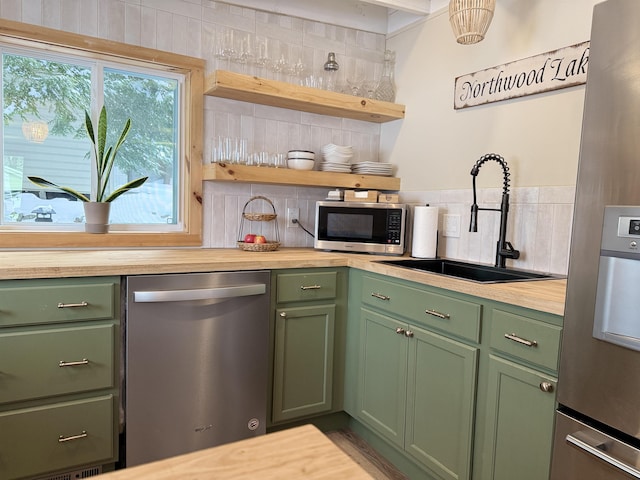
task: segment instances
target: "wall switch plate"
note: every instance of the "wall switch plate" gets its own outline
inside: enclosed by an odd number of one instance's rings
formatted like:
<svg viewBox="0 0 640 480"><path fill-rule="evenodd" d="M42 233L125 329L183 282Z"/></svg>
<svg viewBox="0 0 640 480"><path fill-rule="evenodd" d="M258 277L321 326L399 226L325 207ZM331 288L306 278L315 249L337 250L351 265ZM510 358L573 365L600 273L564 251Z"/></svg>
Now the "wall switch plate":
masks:
<svg viewBox="0 0 640 480"><path fill-rule="evenodd" d="M443 236L448 237L453 237L460 238L461 222L461 216L458 214L443 214Z"/></svg>
<svg viewBox="0 0 640 480"><path fill-rule="evenodd" d="M287 228L295 228L299 226L293 222L294 219L299 220L300 211L299 208L287 208Z"/></svg>

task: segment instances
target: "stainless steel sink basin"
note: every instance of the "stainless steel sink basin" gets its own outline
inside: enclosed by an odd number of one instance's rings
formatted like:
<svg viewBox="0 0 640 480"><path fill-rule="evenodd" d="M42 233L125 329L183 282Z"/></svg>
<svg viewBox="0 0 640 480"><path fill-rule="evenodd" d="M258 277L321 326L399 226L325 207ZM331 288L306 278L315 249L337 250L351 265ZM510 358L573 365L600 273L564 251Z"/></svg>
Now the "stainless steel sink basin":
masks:
<svg viewBox="0 0 640 480"><path fill-rule="evenodd" d="M553 279L563 278L563 277L542 273L510 268L501 268L485 265L469 263L454 260L440 259L401 259L399 260L381 260L379 263L444 275L461 279L482 283L496 283Z"/></svg>

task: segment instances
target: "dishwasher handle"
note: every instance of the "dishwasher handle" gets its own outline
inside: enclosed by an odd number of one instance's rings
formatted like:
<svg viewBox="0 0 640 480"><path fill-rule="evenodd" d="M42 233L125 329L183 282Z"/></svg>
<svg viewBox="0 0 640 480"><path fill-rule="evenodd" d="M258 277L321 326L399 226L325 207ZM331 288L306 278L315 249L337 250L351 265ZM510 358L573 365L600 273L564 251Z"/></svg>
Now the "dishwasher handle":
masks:
<svg viewBox="0 0 640 480"><path fill-rule="evenodd" d="M251 284L223 287L196 289L159 290L151 291L134 291L133 296L134 302L141 303L153 303L170 302L199 300L220 299L266 294L266 285L263 283L256 284Z"/></svg>

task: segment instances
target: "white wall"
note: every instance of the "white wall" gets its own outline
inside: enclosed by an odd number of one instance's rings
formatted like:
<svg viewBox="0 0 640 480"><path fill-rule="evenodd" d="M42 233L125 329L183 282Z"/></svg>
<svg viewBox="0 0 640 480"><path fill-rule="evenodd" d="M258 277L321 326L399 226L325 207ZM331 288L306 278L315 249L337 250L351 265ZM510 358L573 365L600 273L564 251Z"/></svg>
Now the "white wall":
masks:
<svg viewBox="0 0 640 480"><path fill-rule="evenodd" d="M456 77L561 48L589 40L592 10L599 0L498 0L493 20L485 40L477 44L464 46L456 43L450 27L446 8L434 14L425 21L389 38L386 45L397 52L396 77L398 102L407 104L405 120L382 126L382 145L381 160L394 162L400 166L398 173L402 178L402 189L408 191L471 188L470 168L485 153L496 153L503 156L510 166L513 187L574 185L576 179L584 90L582 86L459 110L453 108L454 81ZM497 186L501 176L496 164L494 174L487 165L478 178L478 186Z"/></svg>

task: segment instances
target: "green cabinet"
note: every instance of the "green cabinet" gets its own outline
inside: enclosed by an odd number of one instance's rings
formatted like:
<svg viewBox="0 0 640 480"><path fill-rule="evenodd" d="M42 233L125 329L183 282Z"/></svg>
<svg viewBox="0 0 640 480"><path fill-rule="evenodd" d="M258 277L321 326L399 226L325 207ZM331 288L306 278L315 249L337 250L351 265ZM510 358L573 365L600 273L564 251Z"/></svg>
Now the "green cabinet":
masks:
<svg viewBox="0 0 640 480"><path fill-rule="evenodd" d="M551 457L562 317L352 268L350 273L345 376L345 411L355 419L353 426L411 478L459 480L547 480Z"/></svg>
<svg viewBox="0 0 640 480"><path fill-rule="evenodd" d="M360 318L358 373L356 418L401 449L439 478L448 479L470 479L478 353L478 347L445 334L454 332L463 338L477 338L481 310L476 304L416 287L410 287L376 277L365 275L362 279L362 304Z"/></svg>
<svg viewBox="0 0 640 480"><path fill-rule="evenodd" d="M271 345L272 369L270 422L277 424L342 410L344 351L344 333L346 313L347 268L305 269L279 270L272 272L272 298Z"/></svg>
<svg viewBox="0 0 640 480"><path fill-rule="evenodd" d="M116 277L79 279L43 279L7 281L0 282L0 445L0 479L12 479L48 475L64 476L71 471L95 470L97 466L112 465L118 458L119 353L120 327L120 280Z"/></svg>
<svg viewBox="0 0 640 480"><path fill-rule="evenodd" d="M491 308L491 331L489 337L490 348L487 360L487 387L482 418L484 422L478 436L478 479L483 480L512 480L515 471L519 480L547 480L550 468L555 416L558 358L562 328L559 317L521 309L501 307Z"/></svg>
<svg viewBox="0 0 640 480"><path fill-rule="evenodd" d="M491 355L489 359L489 369L485 441L480 445L487 458L481 478L489 480L513 480L515 471L519 480L548 480L554 428L555 394L557 379L513 362Z"/></svg>
<svg viewBox="0 0 640 480"><path fill-rule="evenodd" d="M330 411L332 407L335 312L335 305L316 305L318 306L282 308L276 309L275 326L275 343L273 381L273 401L272 418L274 422L289 420L304 416Z"/></svg>

